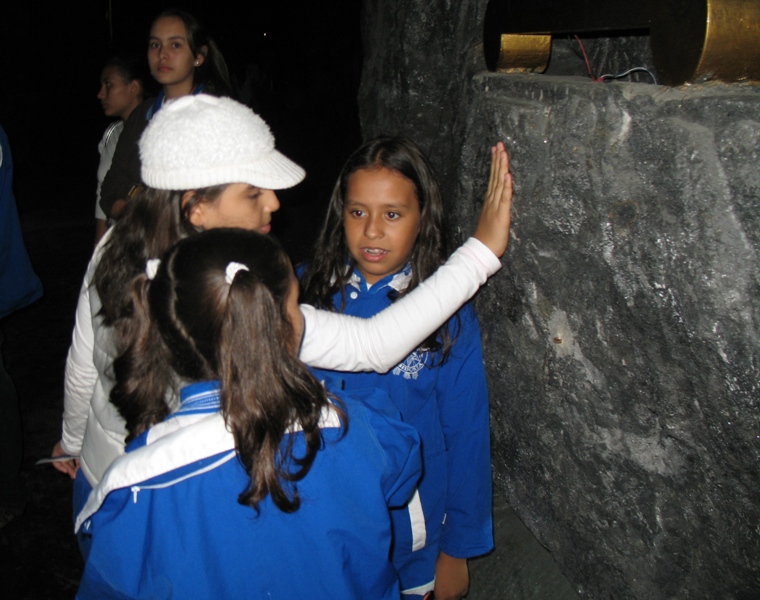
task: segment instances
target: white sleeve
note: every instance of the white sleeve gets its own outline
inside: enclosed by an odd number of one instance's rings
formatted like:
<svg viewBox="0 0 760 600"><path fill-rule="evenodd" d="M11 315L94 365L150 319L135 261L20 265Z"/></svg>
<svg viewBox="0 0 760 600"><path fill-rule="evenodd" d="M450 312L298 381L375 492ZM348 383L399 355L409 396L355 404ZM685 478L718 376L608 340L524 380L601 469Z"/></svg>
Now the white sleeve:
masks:
<svg viewBox="0 0 760 600"><path fill-rule="evenodd" d="M78 456L80 454L91 401L98 376L93 355L94 341L93 318L90 300L90 287L103 245L110 236L110 230L100 241L89 264L80 292L76 313L71 345L69 349L66 362L64 388L64 407L62 436L61 440L63 449L66 453Z"/></svg>
<svg viewBox="0 0 760 600"><path fill-rule="evenodd" d="M76 311L76 321L66 363L64 387L64 405L62 447L66 453L79 456L89 411L90 402L97 379L97 372L93 360L94 337L90 307L88 277L84 278Z"/></svg>
<svg viewBox="0 0 760 600"><path fill-rule="evenodd" d="M95 218L106 220L107 217L100 206L101 192L102 183L111 165L115 148L123 128L123 121L118 121L108 126L98 146L100 158L97 175Z"/></svg>
<svg viewBox="0 0 760 600"><path fill-rule="evenodd" d="M300 305L305 319L304 339L300 350L300 358L311 366L333 370L386 372L397 364L449 318L469 299L489 277L501 268L501 262L483 243L471 237L437 271L414 290L388 308L368 319L364 319L316 309L307 305Z"/></svg>

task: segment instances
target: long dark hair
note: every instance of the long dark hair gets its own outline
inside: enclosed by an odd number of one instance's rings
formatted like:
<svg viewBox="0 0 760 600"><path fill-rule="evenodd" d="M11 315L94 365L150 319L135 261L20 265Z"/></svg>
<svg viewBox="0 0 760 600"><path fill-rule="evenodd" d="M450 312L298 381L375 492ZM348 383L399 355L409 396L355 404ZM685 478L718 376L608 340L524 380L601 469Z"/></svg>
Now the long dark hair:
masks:
<svg viewBox="0 0 760 600"><path fill-rule="evenodd" d="M229 185L221 185L195 190L182 206L182 197L186 192L146 188L128 203L122 218L117 221L104 247L94 274L93 283L98 293L102 307L100 312L104 325L117 328L115 343L118 351L121 345L120 339L124 334L123 330L133 313L133 301L130 290L136 278L144 275L146 262L151 258L159 258L165 251L182 238L198 231L189 221L189 213L198 202L214 202Z"/></svg>
<svg viewBox="0 0 760 600"><path fill-rule="evenodd" d="M412 269L411 282L402 293L391 292L390 296L394 300L408 293L434 272L449 256L447 228L440 191L431 166L422 150L409 138L380 136L364 144L349 157L333 190L326 218L315 246L314 259L308 266L302 278L302 301L327 310L336 310L332 299L339 291L341 295L340 311L345 305L345 288L357 263L349 253L344 231L345 209L348 185L351 177L357 170L366 169L385 168L400 174L413 184L420 211L420 229L410 259ZM426 349L440 351L445 359L453 342L449 327L445 324L422 343Z"/></svg>
<svg viewBox="0 0 760 600"><path fill-rule="evenodd" d="M186 192L146 188L128 203L124 215L115 225L101 251L101 255L93 277L93 283L101 303L99 315L104 325L112 328L112 340L117 357L127 354L127 349L146 343L145 319L138 318L148 310L142 304L146 279L146 266L148 259L159 257L176 242L199 231L189 221L190 210L199 202L214 202L228 186L222 185L193 190L183 206L181 201ZM154 423L163 419L170 411L165 399L169 371L157 374L156 370L150 369L141 383L141 374L131 366L130 358L124 358L113 365L113 374L119 389L111 395L111 400L124 418L128 434L126 442ZM131 400L138 396L142 399L132 404Z"/></svg>
<svg viewBox="0 0 760 600"><path fill-rule="evenodd" d="M101 305L98 315L103 325L112 328L111 334L115 352L118 357L145 338L145 320L138 317L148 311L143 305L143 289L147 284L146 267L148 260L158 258L178 241L199 231L189 220L190 211L200 202L215 202L229 184L193 190L182 205L186 191L145 188L129 202L121 219L115 223L102 249L93 277L92 285L96 290ZM111 399L124 419L127 431L127 442L152 424L161 420L169 413L170 407L164 400L166 392L165 378L147 377L140 387L142 395L151 397L133 405L123 398L133 398L131 387L139 377L123 358L119 363L112 366L112 374L120 389ZM127 384L124 375L127 371L134 375Z"/></svg>
<svg viewBox="0 0 760 600"><path fill-rule="evenodd" d="M268 495L283 512L295 512L301 504L296 483L308 474L322 442L319 422L323 409L334 410L346 425L345 413L329 401L324 388L297 357L293 343L294 335L287 308L288 291L293 277L289 259L276 239L243 229L214 229L180 241L164 255L154 280L135 287L135 320L140 322L141 335L114 363L118 381L110 397L117 406L138 407L147 418L138 423L141 430L155 423L164 405L163 396L175 375L190 381L217 379L221 382L221 410L234 437L239 457L251 480L238 501L255 509ZM286 436L294 427L303 431L306 448L303 456L295 456L292 436ZM228 284L226 268L233 261L245 265Z"/></svg>
<svg viewBox="0 0 760 600"><path fill-rule="evenodd" d="M205 57L205 61L194 71L194 83L204 85L203 92L209 94L217 96L228 96L233 97L233 89L227 64L217 45L199 19L187 12L177 8L171 8L157 15L151 25L151 29L154 23L163 17L171 17L179 19L184 23L187 35L188 46L194 56L203 53ZM204 46L208 49L206 53L201 51Z"/></svg>

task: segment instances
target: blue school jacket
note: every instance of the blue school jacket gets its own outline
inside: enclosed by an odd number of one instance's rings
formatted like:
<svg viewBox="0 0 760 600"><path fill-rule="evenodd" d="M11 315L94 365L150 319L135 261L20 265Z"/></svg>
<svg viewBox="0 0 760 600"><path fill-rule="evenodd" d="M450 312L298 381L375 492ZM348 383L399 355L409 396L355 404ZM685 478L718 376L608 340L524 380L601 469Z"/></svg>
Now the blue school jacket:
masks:
<svg viewBox="0 0 760 600"><path fill-rule="evenodd" d="M359 598L399 599L399 580L388 558L391 540L388 506L402 505L410 498L421 471L418 434L393 417L390 401L377 391L365 396L340 394L350 421L346 435L334 410L323 411L321 424L324 444L307 476L297 484L302 501L299 510L291 514L282 513L268 498L260 504L260 514L236 501L249 481L234 449L234 442L219 412L218 391L215 382L203 382L182 389L180 410L139 438L111 466L76 521L92 533L92 546L77 597L81 600L111 598L180 599L195 598L234 599L245 598L290 600L304 598L355 600ZM303 435L294 432L296 456L303 447Z"/></svg>
<svg viewBox="0 0 760 600"><path fill-rule="evenodd" d="M479 325L473 307L468 304L447 325L457 338L447 361L440 366L440 357L419 348L388 373L350 373L315 370L316 374L337 389L352 393L359 389L378 388L387 392L400 412L402 420L418 429L422 442L424 474L417 493L405 508L392 511L394 534L392 560L400 575L402 590L409 595L422 595L433 588L436 560L440 550L455 558L468 558L489 552L493 547L491 506L492 498L488 393L483 361ZM412 272L408 267L369 286L360 273L355 271L346 289L344 314L369 318L390 305L389 292L405 290ZM333 298L336 309L340 308L341 298L339 293Z"/></svg>

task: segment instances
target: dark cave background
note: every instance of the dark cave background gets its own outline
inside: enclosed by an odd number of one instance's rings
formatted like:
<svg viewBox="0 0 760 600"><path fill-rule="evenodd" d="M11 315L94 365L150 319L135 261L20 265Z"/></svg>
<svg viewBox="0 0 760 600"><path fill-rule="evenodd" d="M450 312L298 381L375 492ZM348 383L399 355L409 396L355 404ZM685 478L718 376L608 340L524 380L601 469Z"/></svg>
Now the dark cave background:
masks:
<svg viewBox="0 0 760 600"><path fill-rule="evenodd" d="M227 61L234 82L241 87L249 70L257 70L257 81L249 103L270 125L280 150L307 169L308 179L296 189L281 193L282 209L275 219L275 229L297 261L305 257L313 237L314 223L320 220L326 198L345 158L361 142L356 101L362 58L359 19L361 3L344 0L317 3L301 0L285 3L231 1L159 3L143 1L105 0L70 3L47 0L33 3L10 3L4 7L0 28L0 121L8 134L14 158L14 187L20 214L39 211L92 216L98 141L108 123L97 99L101 66L110 55L123 51L145 54L151 20L165 8L179 7L197 16L206 26Z"/></svg>
<svg viewBox="0 0 760 600"><path fill-rule="evenodd" d="M140 0L109 0L67 2L44 0L32 3L5 3L0 18L0 123L8 134L14 162L13 187L29 255L45 289L43 299L1 320L3 361L17 388L24 431L24 455L21 474L26 502L23 514L0 530L0 597L18 599L74 598L82 566L71 523L71 481L50 467L34 465L38 458L47 456L60 435L65 357L70 342L79 287L92 250L98 143L108 122L96 97L102 65L111 54L127 51L145 54L150 21L165 8L179 7L199 17L219 46L238 85L243 82L249 65L257 65L261 78L250 105L270 124L280 150L307 169L307 179L298 187L280 193L281 209L274 217L273 228L296 262L307 257L334 181L346 157L361 142L356 99L362 59L359 19L360 3L348 0L315 3L301 0L285 3L228 1L159 3ZM111 10L113 30L106 15Z"/></svg>

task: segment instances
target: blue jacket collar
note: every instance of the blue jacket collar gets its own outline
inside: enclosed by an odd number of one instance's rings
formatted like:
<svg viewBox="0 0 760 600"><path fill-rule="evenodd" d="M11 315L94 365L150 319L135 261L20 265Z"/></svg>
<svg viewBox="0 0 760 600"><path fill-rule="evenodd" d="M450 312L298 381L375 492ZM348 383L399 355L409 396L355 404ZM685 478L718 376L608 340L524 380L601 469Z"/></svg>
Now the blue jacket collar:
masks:
<svg viewBox="0 0 760 600"><path fill-rule="evenodd" d="M218 380L211 380L190 384L182 388L180 392L180 408L173 415L197 414L218 412L220 408L220 384Z"/></svg>

